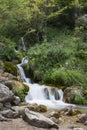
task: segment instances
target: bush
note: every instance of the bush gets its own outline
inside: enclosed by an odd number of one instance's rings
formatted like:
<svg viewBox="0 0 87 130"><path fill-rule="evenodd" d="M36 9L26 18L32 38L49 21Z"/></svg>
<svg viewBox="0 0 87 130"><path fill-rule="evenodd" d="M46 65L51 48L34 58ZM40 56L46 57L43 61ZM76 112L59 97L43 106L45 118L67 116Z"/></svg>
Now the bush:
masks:
<svg viewBox="0 0 87 130"><path fill-rule="evenodd" d="M16 53L14 47L15 49L16 44L9 39L8 39L4 37L0 37L0 41L3 45L3 47L0 47L0 59L4 60L2 61L7 61L5 60L9 61L13 60L16 56Z"/></svg>
<svg viewBox="0 0 87 130"><path fill-rule="evenodd" d="M76 28L75 28L77 36L82 37L79 39L82 39L82 41L87 42L87 15L86 14L84 15L79 17L76 21Z"/></svg>
<svg viewBox="0 0 87 130"><path fill-rule="evenodd" d="M21 101L24 101L26 95L24 89L19 87L14 87L12 91L13 91L13 93L17 96L19 96Z"/></svg>
<svg viewBox="0 0 87 130"><path fill-rule="evenodd" d="M63 64L68 57L67 52L66 54L65 50L62 49L61 46L58 45L60 44L54 43L54 46L52 46L52 43L44 43L40 45L37 45L31 48L28 53L30 64L29 67L30 65L32 72L33 70L33 79L37 81L41 81L43 78L44 74L49 68L52 69L52 68L58 66L56 67L60 67L60 64Z"/></svg>
<svg viewBox="0 0 87 130"><path fill-rule="evenodd" d="M74 98L72 99L72 103L77 104L87 104L87 102L85 98L79 94L74 94Z"/></svg>
<svg viewBox="0 0 87 130"><path fill-rule="evenodd" d="M73 85L74 84L75 85L79 85L83 83L85 79L85 75L84 77L80 72L72 70L67 70L63 68L61 69L54 69L47 72L44 77L44 82L49 83L47 84L52 84L56 86L68 86L66 87Z"/></svg>

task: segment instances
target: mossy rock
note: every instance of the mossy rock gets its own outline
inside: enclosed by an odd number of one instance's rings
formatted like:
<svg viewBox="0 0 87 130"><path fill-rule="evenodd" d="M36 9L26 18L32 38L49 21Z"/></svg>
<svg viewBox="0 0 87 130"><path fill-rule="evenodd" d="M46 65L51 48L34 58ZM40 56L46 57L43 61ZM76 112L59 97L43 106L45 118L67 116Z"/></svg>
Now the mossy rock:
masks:
<svg viewBox="0 0 87 130"><path fill-rule="evenodd" d="M0 104L0 110L4 109L3 108L3 104L1 102Z"/></svg>
<svg viewBox="0 0 87 130"><path fill-rule="evenodd" d="M39 105L37 109L38 112L47 112L47 107L44 105Z"/></svg>
<svg viewBox="0 0 87 130"><path fill-rule="evenodd" d="M7 72L8 72L16 76L17 76L17 67L13 64L10 62L6 61L4 64L4 71Z"/></svg>
<svg viewBox="0 0 87 130"><path fill-rule="evenodd" d="M24 101L26 95L23 88L15 87L16 88L12 88L14 89L12 90L15 95L19 97L21 101Z"/></svg>
<svg viewBox="0 0 87 130"><path fill-rule="evenodd" d="M22 82L14 80L10 80L5 83L5 84L9 89L13 91L13 93L17 96L19 96L21 101L24 101L25 97L27 94L29 90L29 86L26 84L25 84Z"/></svg>
<svg viewBox="0 0 87 130"><path fill-rule="evenodd" d="M25 92L28 92L29 90L29 86L27 84L23 83Z"/></svg>

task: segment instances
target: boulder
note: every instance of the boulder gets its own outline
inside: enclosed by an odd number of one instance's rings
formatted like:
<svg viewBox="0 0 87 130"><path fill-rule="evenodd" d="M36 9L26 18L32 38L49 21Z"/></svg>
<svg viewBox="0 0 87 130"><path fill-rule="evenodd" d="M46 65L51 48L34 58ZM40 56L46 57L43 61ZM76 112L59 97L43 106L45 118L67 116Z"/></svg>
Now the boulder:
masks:
<svg viewBox="0 0 87 130"><path fill-rule="evenodd" d="M47 107L44 105L39 105L35 103L31 104L27 104L29 105L27 106L29 110L37 112L46 112L47 111Z"/></svg>
<svg viewBox="0 0 87 130"><path fill-rule="evenodd" d="M25 97L27 94L29 90L29 86L28 85L23 83L24 82L14 80L10 80L5 83L7 87L11 90L12 90L12 91L16 96L20 97L20 100L23 101L24 101Z"/></svg>
<svg viewBox="0 0 87 130"><path fill-rule="evenodd" d="M77 86L70 86L72 87L67 87L64 91L64 101L68 103L72 103L77 104L78 103L79 104L82 100L83 91L81 87Z"/></svg>
<svg viewBox="0 0 87 130"><path fill-rule="evenodd" d="M50 113L50 117L59 118L60 116L60 111L53 111Z"/></svg>
<svg viewBox="0 0 87 130"><path fill-rule="evenodd" d="M12 91L10 91L8 87L0 83L0 101L1 103L10 102L14 99L14 93L13 95Z"/></svg>
<svg viewBox="0 0 87 130"><path fill-rule="evenodd" d="M11 119L18 118L19 117L19 113L16 112L9 109L7 110L1 111L0 113L3 117L8 118L13 118Z"/></svg>
<svg viewBox="0 0 87 130"><path fill-rule="evenodd" d="M47 107L44 105L38 105L37 110L39 112L47 112Z"/></svg>
<svg viewBox="0 0 87 130"><path fill-rule="evenodd" d="M31 104L27 105L27 106L29 110L37 112L38 110L38 104L36 103Z"/></svg>
<svg viewBox="0 0 87 130"><path fill-rule="evenodd" d="M0 114L0 121L10 121L10 120L4 117Z"/></svg>
<svg viewBox="0 0 87 130"><path fill-rule="evenodd" d="M77 122L82 123L86 125L87 123L87 114L82 114L78 115L79 120L78 118Z"/></svg>
<svg viewBox="0 0 87 130"><path fill-rule="evenodd" d="M39 113L34 112L29 110L29 109L26 108L23 114L23 119L26 121L30 124L37 127L42 128L54 128L59 129L58 125L53 122L53 121Z"/></svg>
<svg viewBox="0 0 87 130"><path fill-rule="evenodd" d="M14 105L19 105L20 103L21 102L19 97L18 96L14 96L14 100L13 101Z"/></svg>
<svg viewBox="0 0 87 130"><path fill-rule="evenodd" d="M82 113L78 110L71 106L72 107L69 107L62 109L61 114L65 115L72 116L79 114L80 114Z"/></svg>

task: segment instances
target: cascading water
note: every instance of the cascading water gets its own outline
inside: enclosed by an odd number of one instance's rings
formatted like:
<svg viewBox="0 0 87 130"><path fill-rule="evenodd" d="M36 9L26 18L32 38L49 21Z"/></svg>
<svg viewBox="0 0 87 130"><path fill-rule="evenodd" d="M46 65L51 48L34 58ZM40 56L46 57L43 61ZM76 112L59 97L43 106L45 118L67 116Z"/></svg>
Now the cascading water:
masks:
<svg viewBox="0 0 87 130"><path fill-rule="evenodd" d="M24 41L24 37L21 37L22 46L24 51L26 51L26 47Z"/></svg>
<svg viewBox="0 0 87 130"><path fill-rule="evenodd" d="M48 108L58 109L63 108L70 105L71 104L64 103L63 100L63 93L61 89L58 89L54 87L51 87L43 85L35 84L35 83L33 84L31 83L29 78L27 78L22 67L23 64L28 64L28 60L27 57L24 57L22 60L21 64L18 64L17 66L19 69L20 74L21 78L22 79L24 83L28 85L30 89L27 96L25 97L25 101L29 103L34 103L46 105Z"/></svg>

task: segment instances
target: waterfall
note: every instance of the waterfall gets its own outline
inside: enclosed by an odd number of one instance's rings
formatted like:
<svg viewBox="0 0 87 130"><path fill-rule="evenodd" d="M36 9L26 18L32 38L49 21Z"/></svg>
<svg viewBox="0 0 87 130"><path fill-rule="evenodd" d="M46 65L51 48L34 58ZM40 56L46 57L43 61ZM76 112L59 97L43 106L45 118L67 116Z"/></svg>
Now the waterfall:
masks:
<svg viewBox="0 0 87 130"><path fill-rule="evenodd" d="M24 41L24 37L21 37L22 46L24 51L26 51L26 47Z"/></svg>
<svg viewBox="0 0 87 130"><path fill-rule="evenodd" d="M64 103L63 100L63 92L62 90L57 88L44 85L41 85L34 83L29 82L32 81L28 78L27 78L22 67L24 63L25 64L28 64L28 58L26 57L25 56L22 60L22 62L16 66L18 67L21 78L25 84L27 84L29 87L30 88L28 94L25 98L25 101L29 103L34 103L46 105L48 108L58 109L63 108L70 105L71 104Z"/></svg>

